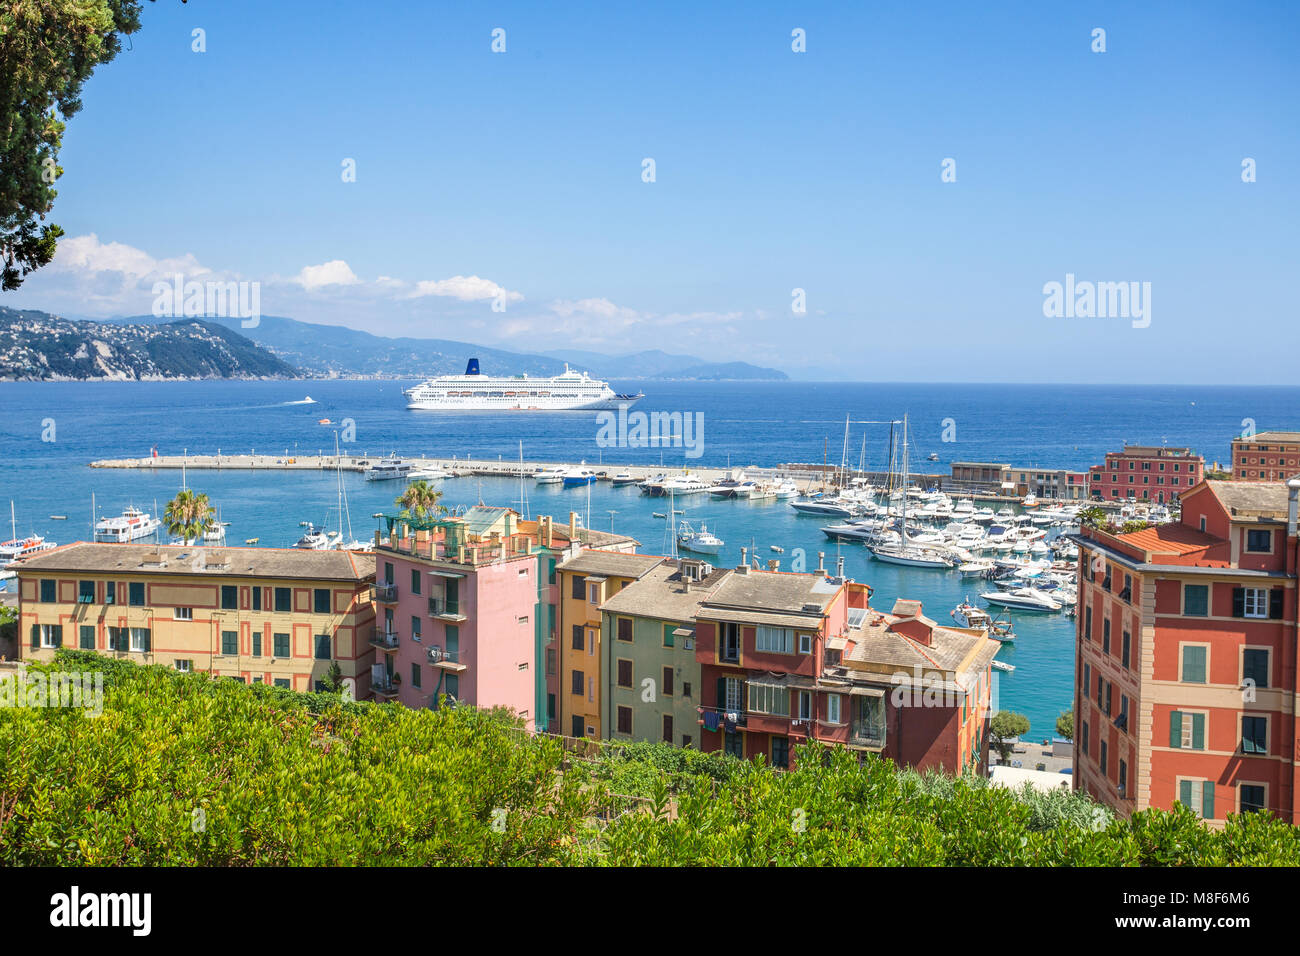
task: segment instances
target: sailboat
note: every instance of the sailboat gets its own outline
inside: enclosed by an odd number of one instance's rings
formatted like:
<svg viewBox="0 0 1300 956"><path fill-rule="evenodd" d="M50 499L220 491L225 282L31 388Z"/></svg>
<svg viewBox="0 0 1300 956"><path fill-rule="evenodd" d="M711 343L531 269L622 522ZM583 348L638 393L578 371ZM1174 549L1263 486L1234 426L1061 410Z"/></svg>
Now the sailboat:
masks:
<svg viewBox="0 0 1300 956"><path fill-rule="evenodd" d="M904 416L902 434L901 479L900 487L904 492L898 496L901 510L901 519L898 524L899 540L898 544L882 543L867 546L875 559L886 563L919 568L951 569L955 562L950 554L925 547L909 542L907 525L908 449L908 417Z"/></svg>

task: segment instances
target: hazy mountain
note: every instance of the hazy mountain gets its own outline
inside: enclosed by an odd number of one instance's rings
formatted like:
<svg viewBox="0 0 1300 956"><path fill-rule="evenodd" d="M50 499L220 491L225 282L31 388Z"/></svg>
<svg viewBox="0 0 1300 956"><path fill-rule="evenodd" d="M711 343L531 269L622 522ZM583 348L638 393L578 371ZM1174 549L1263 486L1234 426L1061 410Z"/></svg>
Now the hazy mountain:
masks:
<svg viewBox="0 0 1300 956"><path fill-rule="evenodd" d="M744 362L712 363L693 356L672 354L659 350L650 350L614 356L594 352L573 350L550 350L542 354L600 368L606 377L624 379L691 379L726 380L749 379L786 380L788 376L779 370L755 366Z"/></svg>
<svg viewBox="0 0 1300 956"><path fill-rule="evenodd" d="M0 306L0 380L145 380L223 378L297 378L298 370L238 333L219 324L199 319L143 323L97 322L67 319L35 310L15 310Z"/></svg>

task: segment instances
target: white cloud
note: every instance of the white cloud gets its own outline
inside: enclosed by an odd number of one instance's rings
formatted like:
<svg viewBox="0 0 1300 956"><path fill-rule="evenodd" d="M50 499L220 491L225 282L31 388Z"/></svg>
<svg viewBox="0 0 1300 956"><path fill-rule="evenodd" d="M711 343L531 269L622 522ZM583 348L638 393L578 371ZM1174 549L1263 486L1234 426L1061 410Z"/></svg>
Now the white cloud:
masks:
<svg viewBox="0 0 1300 956"><path fill-rule="evenodd" d="M326 286L353 285L360 281L345 261L336 259L317 265L304 267L294 280L310 292Z"/></svg>
<svg viewBox="0 0 1300 956"><path fill-rule="evenodd" d="M467 276L457 275L447 279L418 281L409 296L413 298L427 296L453 297L463 301L478 301L497 298L504 294L506 302L523 300L523 294L508 290L493 281L475 276Z"/></svg>

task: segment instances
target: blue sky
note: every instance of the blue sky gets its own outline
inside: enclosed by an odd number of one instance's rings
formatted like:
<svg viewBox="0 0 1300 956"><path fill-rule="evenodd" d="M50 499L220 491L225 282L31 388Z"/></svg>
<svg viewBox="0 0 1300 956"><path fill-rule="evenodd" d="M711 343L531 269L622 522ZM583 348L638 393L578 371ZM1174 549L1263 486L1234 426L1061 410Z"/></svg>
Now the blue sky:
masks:
<svg viewBox="0 0 1300 956"><path fill-rule="evenodd" d="M453 338L522 350L655 348L776 366L796 377L851 380L1294 383L1300 155L1300 3L1269 3L457 4L164 0L148 4L132 46L94 76L66 135L54 219L71 236L58 260L0 303L88 317L149 312L152 281L169 274L260 281L262 312L395 334ZM1070 273L1082 280L1151 282L1150 326L1137 329L1125 318L1045 318L1043 286ZM791 52L792 29L805 30L807 53ZM793 289L805 289L807 313L791 311ZM1241 182L1244 158L1256 161L1257 182ZM956 183L940 181L945 158L956 160ZM506 53L490 51L496 27L506 30ZM192 52L192 29L205 30L206 53ZM642 182L643 158L655 159L656 182ZM341 163L356 160L356 182L342 182ZM1104 54L1091 51L1096 27L1106 30Z"/></svg>

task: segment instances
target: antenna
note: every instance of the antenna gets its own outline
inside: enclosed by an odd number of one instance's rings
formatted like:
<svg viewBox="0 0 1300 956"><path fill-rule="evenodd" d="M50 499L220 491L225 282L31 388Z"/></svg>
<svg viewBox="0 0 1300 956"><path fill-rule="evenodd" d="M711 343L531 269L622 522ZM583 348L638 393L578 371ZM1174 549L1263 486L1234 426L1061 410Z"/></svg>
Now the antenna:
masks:
<svg viewBox="0 0 1300 956"><path fill-rule="evenodd" d="M606 511L610 517L610 530L612 534L614 527L614 515L620 512L614 509L610 509Z"/></svg>

